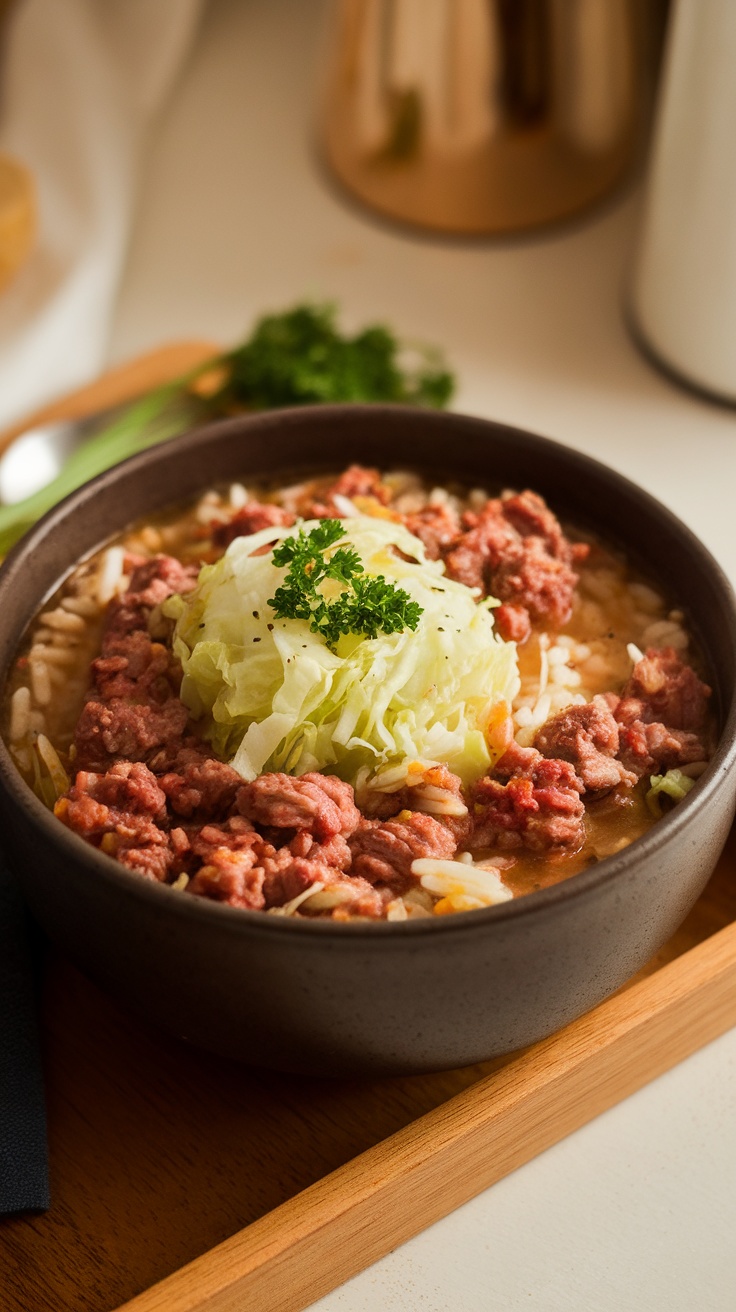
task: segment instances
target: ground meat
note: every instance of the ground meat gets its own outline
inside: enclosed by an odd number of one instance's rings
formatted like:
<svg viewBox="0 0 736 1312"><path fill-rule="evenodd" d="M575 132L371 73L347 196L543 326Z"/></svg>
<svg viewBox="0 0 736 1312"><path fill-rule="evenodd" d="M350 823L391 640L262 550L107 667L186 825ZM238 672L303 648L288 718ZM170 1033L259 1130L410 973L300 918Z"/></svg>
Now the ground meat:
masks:
<svg viewBox="0 0 736 1312"><path fill-rule="evenodd" d="M477 781L472 793L473 845L477 847L497 847L506 849L524 846L533 851L575 851L581 847L585 838L583 819L584 807L581 796L584 786L570 762L545 758L534 748L524 749L513 743L497 764L492 775Z"/></svg>
<svg viewBox="0 0 736 1312"><path fill-rule="evenodd" d="M486 594L492 594L505 604L498 618L501 635L522 641L528 636L532 621L560 627L569 618L577 576L571 564L588 552L583 544L573 546L566 538L556 518L541 497L527 491L516 495L488 500L480 513L466 512L462 518L462 532L443 552L449 576Z"/></svg>
<svg viewBox="0 0 736 1312"><path fill-rule="evenodd" d="M172 594L188 592L195 584L198 574L198 566L183 564L175 558L167 555L159 555L136 562L132 570L127 591L109 603L101 654L106 655L106 640L109 635L129 632L136 629L146 630L151 612Z"/></svg>
<svg viewBox="0 0 736 1312"><path fill-rule="evenodd" d="M619 727L605 699L599 696L587 704L568 707L545 723L534 738L533 747L544 756L570 762L583 783L586 792L604 792L621 785L632 788L637 780L637 775L628 771L617 757L619 750Z"/></svg>
<svg viewBox="0 0 736 1312"><path fill-rule="evenodd" d="M700 732L705 725L708 701L712 690L699 679L692 667L683 663L677 652L672 647L660 649L649 648L642 659L637 662L622 693L622 700L635 699L642 704L636 715L624 706L620 712L622 720L639 718L647 722L658 721L672 729Z"/></svg>
<svg viewBox="0 0 736 1312"><path fill-rule="evenodd" d="M620 745L619 756L624 766L638 777L648 774L659 773L709 758L708 750L697 734L685 730L670 729L660 722L645 722L639 718L619 727Z"/></svg>
<svg viewBox="0 0 736 1312"><path fill-rule="evenodd" d="M84 707L75 732L75 762L80 768L102 771L116 761L151 761L154 756L171 756L181 744L189 714L176 695L181 675L165 645L151 640L147 627L153 608L175 591L187 591L196 579L197 568L183 565L173 557L161 555L134 563L127 592L109 604L101 646L102 653L89 667L94 690Z"/></svg>
<svg viewBox="0 0 736 1312"><path fill-rule="evenodd" d="M302 856L294 855L288 845L280 849L273 849L263 857L264 884L265 905L269 907L280 907L286 904L317 882L324 883L335 878L336 870L329 863L316 860L311 861Z"/></svg>
<svg viewBox="0 0 736 1312"><path fill-rule="evenodd" d="M531 620L561 628L570 617L574 590L578 577L567 563L549 555L541 539L528 538L508 550L503 560L489 573L489 591L500 600L526 610Z"/></svg>
<svg viewBox="0 0 736 1312"><path fill-rule="evenodd" d="M180 745L188 720L188 711L177 698L172 697L161 705L141 705L118 699L112 699L108 705L91 698L83 709L75 734L76 764L84 769L104 770L115 761L144 761L162 751L173 751Z"/></svg>
<svg viewBox="0 0 736 1312"><path fill-rule="evenodd" d="M520 542L519 536L508 521L503 517L501 499L490 499L479 513L467 512L462 516L463 530L456 541L444 555L448 575L467 586L479 588L485 594L488 590L488 576Z"/></svg>
<svg viewBox="0 0 736 1312"><path fill-rule="evenodd" d="M191 846L189 837L184 828L180 827L174 827L169 832L169 839L171 846L177 857L182 858L191 851Z"/></svg>
<svg viewBox="0 0 736 1312"><path fill-rule="evenodd" d="M526 641L531 633L531 622L528 610L522 606L503 603L496 608L493 612L495 626L502 638L506 641L512 641L520 644Z"/></svg>
<svg viewBox="0 0 736 1312"><path fill-rule="evenodd" d="M300 831L290 843L278 849L269 844L243 817L234 817L222 826L208 825L192 837L192 850L204 863L187 886L189 892L233 905L254 909L282 907L317 883L334 896L336 905L354 915L379 918L383 915L384 899L367 881L344 873L351 861L351 852L344 838L339 835L320 845L305 831Z"/></svg>
<svg viewBox="0 0 736 1312"><path fill-rule="evenodd" d="M331 892L342 915L381 918L387 898L362 878L349 874L353 855L346 839L361 818L354 804L352 788L333 776L311 775L298 779L276 774L262 776L250 787L227 765L207 756L205 745L176 746L171 759L176 768L158 779L142 762L119 762L104 773L80 771L73 787L57 805L58 816L84 838L145 876L165 880L183 871L190 875L188 892L251 910L282 906L314 883ZM261 831L243 814L228 815L237 799L262 818ZM170 825L181 815L187 825ZM127 707L135 712L151 708ZM278 837L269 842L268 832Z"/></svg>
<svg viewBox="0 0 736 1312"><path fill-rule="evenodd" d="M212 540L214 545L224 550L238 537L247 536L273 526L289 526L295 523L294 516L276 504L252 501L236 511L230 519L224 522L217 522L212 525Z"/></svg>
<svg viewBox="0 0 736 1312"><path fill-rule="evenodd" d="M445 550L449 549L460 533L460 521L456 512L446 504L424 506L421 510L404 515L403 520L408 530L423 542L427 557L432 560L438 560Z"/></svg>
<svg viewBox="0 0 736 1312"><path fill-rule="evenodd" d="M384 898L367 880L345 873L327 859L328 855L317 844L308 857L294 854L290 845L264 858L264 893L267 907L283 906L315 884L322 885L321 891L332 895L336 905L352 916L357 915L374 919L383 917ZM309 914L309 906L305 905L302 914ZM346 858L349 865L351 855L348 848Z"/></svg>
<svg viewBox="0 0 736 1312"><path fill-rule="evenodd" d="M239 811L254 823L278 829L306 829L319 840L326 840L338 834L348 837L360 822L360 812L354 804L353 787L334 776L310 773L295 778L286 774L270 773L259 777L241 788L237 801Z"/></svg>
<svg viewBox="0 0 736 1312"><path fill-rule="evenodd" d="M122 847L113 853L118 861L133 871L147 878L163 883L168 882L175 860L175 855L168 846L160 845L137 848Z"/></svg>
<svg viewBox="0 0 736 1312"><path fill-rule="evenodd" d="M286 846L291 854L296 857L307 857L311 860L319 860L322 864L330 866L340 871L348 870L351 864L352 857L349 845L344 836L340 834L336 835L322 843L317 842L313 836L306 830L299 830Z"/></svg>
<svg viewBox="0 0 736 1312"><path fill-rule="evenodd" d="M582 543L573 544L566 538L556 517L546 504L543 498L529 489L517 494L505 495L502 499L502 507L504 516L514 527L522 537L534 536L542 539L549 553L553 556L568 563L585 560L590 550L588 544Z"/></svg>
<svg viewBox="0 0 736 1312"><path fill-rule="evenodd" d="M153 775L141 763L120 763L104 775L81 770L66 796L60 799L55 806L55 813L59 819L88 842L148 877L162 881L166 878L175 860L176 854L160 824L165 818L165 798Z"/></svg>
<svg viewBox="0 0 736 1312"><path fill-rule="evenodd" d="M172 811L179 816L211 820L225 819L235 804L236 796L243 783L241 776L228 765L214 758L190 752L194 759L184 760L177 768L163 775L159 782Z"/></svg>
<svg viewBox="0 0 736 1312"><path fill-rule="evenodd" d="M171 556L159 554L138 563L131 573L128 591L123 596L135 596L141 603L152 607L161 603L166 597L191 590L197 579L199 568L196 564L186 564Z"/></svg>
<svg viewBox="0 0 736 1312"><path fill-rule="evenodd" d="M107 807L147 817L159 824L166 817L166 798L153 774L143 763L126 762L117 764L104 774L78 771L74 786L69 795L88 796Z"/></svg>
<svg viewBox="0 0 736 1312"><path fill-rule="evenodd" d="M463 793L462 780L441 763L426 770L415 784L402 787L393 792L381 792L377 790L368 790L361 798L361 809L366 817L385 820L395 817L402 811L418 811L433 815L435 819L449 828L459 846L464 844L469 837L472 825ZM461 814L448 813L448 802L450 808L456 812L464 808Z"/></svg>
<svg viewBox="0 0 736 1312"><path fill-rule="evenodd" d="M213 852L223 847L236 852L245 853L251 858L250 865L255 866L263 848L263 840L253 825L243 817L235 815L219 824L210 823L199 827L192 827L189 831L189 844L194 855L206 863L211 860Z"/></svg>
<svg viewBox="0 0 736 1312"><path fill-rule="evenodd" d="M143 629L105 636L104 654L92 661L90 671L95 686L101 698L107 700L123 698L163 702L178 691L178 673L172 670L170 653L163 644L152 641Z"/></svg>
<svg viewBox="0 0 736 1312"><path fill-rule="evenodd" d="M605 699L618 725L620 742L619 756L625 767L640 777L708 759L710 755L706 725L708 699L712 692L672 648L658 649L650 648L636 665L620 697L608 693Z"/></svg>
<svg viewBox="0 0 736 1312"><path fill-rule="evenodd" d="M347 468L327 490L324 498L329 501L337 494L352 500L356 497L371 497L383 504L387 504L391 496L391 491L382 481L379 471L375 468L353 464Z"/></svg>
<svg viewBox="0 0 736 1312"><path fill-rule="evenodd" d="M352 880L345 873L353 859L349 847L341 833L320 845L304 828L283 849L265 848L260 858L265 872L264 891L268 907L280 907L316 883L323 884L324 888L345 888L347 900L352 901L373 892L365 880ZM371 903L376 900L371 896Z"/></svg>
<svg viewBox="0 0 736 1312"><path fill-rule="evenodd" d="M243 817L234 817L221 826L207 825L190 838L192 853L202 861L202 865L188 884L187 889L190 893L243 908L261 910L265 904L263 893L264 871L257 861L262 844L259 835Z"/></svg>
<svg viewBox="0 0 736 1312"><path fill-rule="evenodd" d="M308 496L300 507L300 512L307 518L329 518L340 517L342 512L334 500L335 496L346 498L351 501L368 499L379 506L385 506L391 498L391 489L382 483L379 470L354 464L349 467L330 485L313 496Z"/></svg>
<svg viewBox="0 0 736 1312"><path fill-rule="evenodd" d="M365 878L373 885L384 885L397 894L407 890L415 881L411 873L411 866L414 860L421 858L452 859L458 845L450 830L429 814L408 811L387 822L363 819L349 841L353 858L352 873Z"/></svg>

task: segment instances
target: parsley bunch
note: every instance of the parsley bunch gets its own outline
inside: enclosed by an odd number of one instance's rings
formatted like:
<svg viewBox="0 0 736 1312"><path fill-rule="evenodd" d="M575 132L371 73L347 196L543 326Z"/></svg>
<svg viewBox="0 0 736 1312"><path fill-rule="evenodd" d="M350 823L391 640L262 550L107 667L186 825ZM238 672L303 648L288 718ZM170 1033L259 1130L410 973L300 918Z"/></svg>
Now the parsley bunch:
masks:
<svg viewBox="0 0 736 1312"><path fill-rule="evenodd" d="M418 603L411 600L407 592L386 580L384 576L368 576L357 552L349 546L339 548L330 555L325 555L344 535L344 528L338 519L326 519L308 533L300 529L297 535L285 539L271 554L275 565L290 567L282 584L268 602L278 618L294 618L308 621L310 630L324 637L329 647L333 650L341 634L353 633L375 638L380 631L389 633L416 628L423 610ZM330 601L320 593L319 586L327 578L341 583L345 591Z"/></svg>
<svg viewBox="0 0 736 1312"><path fill-rule="evenodd" d="M380 324L370 325L352 336L339 331L334 304L300 304L283 313L267 315L259 320L250 338L227 355L226 381L213 399L224 411L230 408L265 408L316 403L355 402L392 402L442 408L449 403L455 383L439 352L425 346L408 352L390 329Z"/></svg>

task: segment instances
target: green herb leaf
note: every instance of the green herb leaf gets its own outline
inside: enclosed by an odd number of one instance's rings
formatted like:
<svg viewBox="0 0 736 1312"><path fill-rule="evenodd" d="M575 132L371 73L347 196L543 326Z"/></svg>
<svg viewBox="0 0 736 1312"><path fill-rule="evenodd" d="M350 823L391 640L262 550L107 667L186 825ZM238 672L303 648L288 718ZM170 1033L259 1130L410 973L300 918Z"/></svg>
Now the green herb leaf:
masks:
<svg viewBox="0 0 736 1312"><path fill-rule="evenodd" d="M384 576L368 576L357 552L349 546L341 547L330 556L324 554L344 536L344 528L339 520L324 520L307 534L300 528L297 535L285 539L273 550L272 557L276 566L290 566L282 584L268 601L277 617L307 620L311 631L321 635L333 651L340 636L350 633L375 638L379 632L391 633L416 628L423 610L406 591L387 581ZM319 585L326 579L337 580L346 590L329 601L319 590Z"/></svg>
<svg viewBox="0 0 736 1312"><path fill-rule="evenodd" d="M352 337L342 334L336 326L336 306L304 304L282 314L262 317L249 340L229 354L229 377L219 394L219 403L225 405L265 408L316 403L387 401L439 407L449 404L455 383L438 353L422 346L414 350L413 359L388 328L374 324Z"/></svg>

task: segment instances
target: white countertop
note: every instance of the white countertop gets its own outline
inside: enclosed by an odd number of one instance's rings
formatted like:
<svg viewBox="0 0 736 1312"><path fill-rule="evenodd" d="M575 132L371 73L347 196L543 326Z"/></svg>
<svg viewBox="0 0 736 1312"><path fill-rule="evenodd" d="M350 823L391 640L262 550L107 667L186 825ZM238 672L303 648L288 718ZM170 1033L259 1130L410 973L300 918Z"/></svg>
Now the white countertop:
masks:
<svg viewBox="0 0 736 1312"><path fill-rule="evenodd" d="M188 67L153 139L141 185L140 206L112 336L111 358L117 360L174 337L209 337L228 344L241 338L259 314L306 297L337 299L349 327L382 318L401 333L443 345L461 383L456 408L537 430L606 461L656 494L698 533L735 580L736 413L680 391L651 369L632 344L621 319L626 273L636 221L635 193L563 230L514 241L465 244L414 238L374 221L337 194L317 166L312 144L322 6L319 0L212 0ZM314 1305L322 1312L395 1312L525 1308L559 1312L732 1312L736 1299L736 1031L730 1033Z"/></svg>

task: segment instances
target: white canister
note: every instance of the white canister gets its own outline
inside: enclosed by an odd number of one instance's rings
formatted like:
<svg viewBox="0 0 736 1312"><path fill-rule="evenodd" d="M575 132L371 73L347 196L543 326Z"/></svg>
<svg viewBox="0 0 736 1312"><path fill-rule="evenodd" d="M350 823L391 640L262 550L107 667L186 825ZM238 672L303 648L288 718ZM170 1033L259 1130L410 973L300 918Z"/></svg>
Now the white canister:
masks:
<svg viewBox="0 0 736 1312"><path fill-rule="evenodd" d="M634 326L647 348L665 365L693 385L736 403L736 0L675 0L666 52L651 164L634 274L631 303Z"/></svg>

